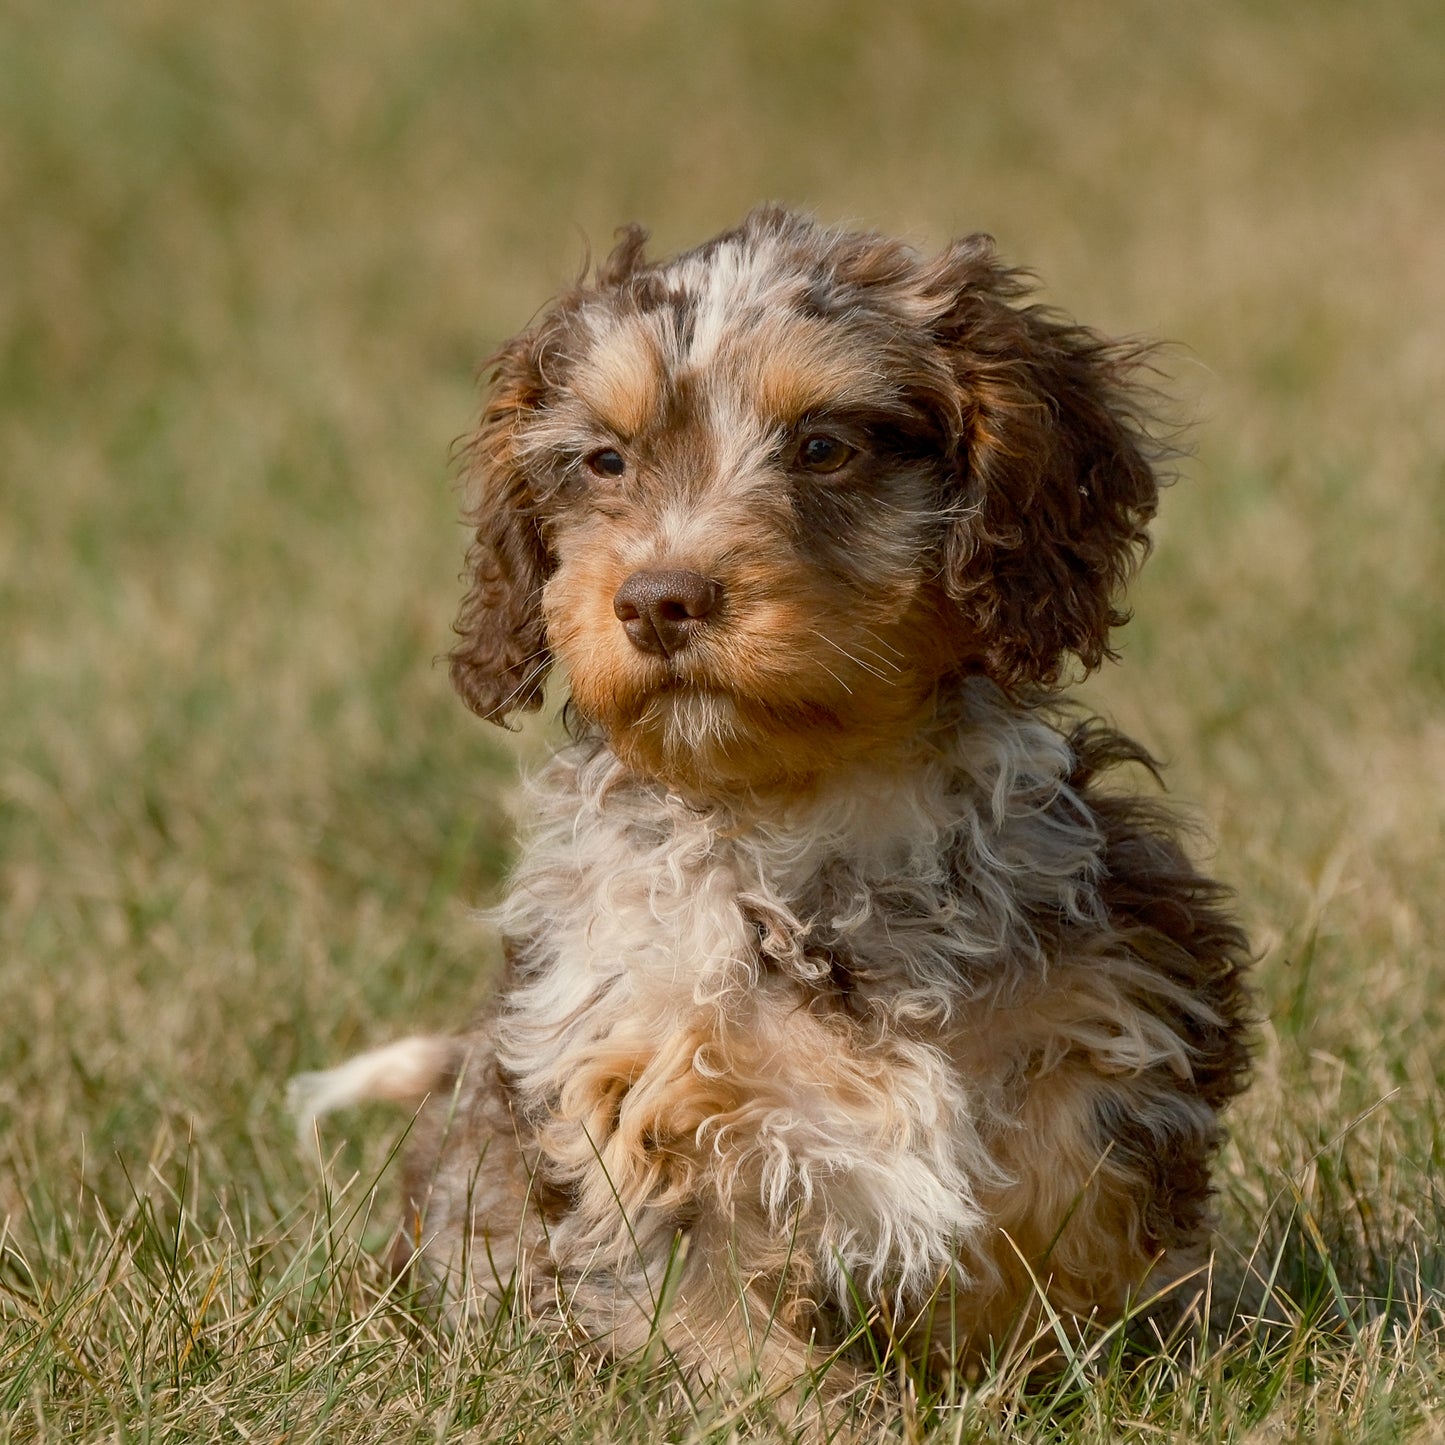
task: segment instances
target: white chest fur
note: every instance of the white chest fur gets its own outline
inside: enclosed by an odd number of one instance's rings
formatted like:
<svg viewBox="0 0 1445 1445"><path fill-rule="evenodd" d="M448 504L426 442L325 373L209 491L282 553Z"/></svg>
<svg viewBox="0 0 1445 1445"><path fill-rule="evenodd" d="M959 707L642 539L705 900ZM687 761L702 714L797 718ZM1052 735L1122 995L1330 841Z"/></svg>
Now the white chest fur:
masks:
<svg viewBox="0 0 1445 1445"><path fill-rule="evenodd" d="M906 777L863 779L784 818L747 827L631 782L606 752L557 758L533 787L535 831L499 921L519 950L518 971L498 1025L499 1058L539 1120L543 1147L580 1195L598 1199L592 1247L603 1247L607 1213L632 1247L700 1191L721 1210L760 1212L776 1236L806 1238L820 1269L874 1289L927 1290L953 1265L959 1241L982 1226L977 1193L1001 1182L979 1125L986 1109L938 1045L938 1023L998 992L1033 952L1013 855L1027 851L1033 890L1046 889L1054 909L1088 910L1097 841L1086 819L1052 805L1065 794L1066 750L1053 730L1009 716L1013 728L979 728L967 772L950 759ZM841 951L866 980L851 1012L808 1005L836 990L829 974ZM659 1148L687 1162L681 1170L658 1165ZM930 1043L909 1025L928 1019Z"/></svg>

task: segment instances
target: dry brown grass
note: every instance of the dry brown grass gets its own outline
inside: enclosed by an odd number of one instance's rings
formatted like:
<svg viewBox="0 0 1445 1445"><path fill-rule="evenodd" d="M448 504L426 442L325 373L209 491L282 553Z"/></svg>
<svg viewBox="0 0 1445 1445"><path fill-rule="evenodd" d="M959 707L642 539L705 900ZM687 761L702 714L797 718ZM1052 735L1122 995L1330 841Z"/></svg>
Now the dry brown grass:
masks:
<svg viewBox="0 0 1445 1445"><path fill-rule="evenodd" d="M505 868L508 749L456 706L431 658L445 647L460 557L445 451L469 419L472 364L575 270L582 243L635 216L668 248L707 235L766 197L936 241L984 227L1088 322L1179 339L1170 387L1200 423L1186 481L1170 495L1121 666L1089 686L1091 699L1171 761L1174 790L1199 803L1264 952L1259 1083L1235 1115L1222 1198L1225 1274L1250 1256L1275 1285L1257 1322L1196 1353L1089 1360L1057 1387L1027 1389L1007 1371L975 1393L891 1408L886 1428L945 1439L1386 1439L1445 1436L1441 1346L1445 875L1445 17L1433 3L1019 5L932 0L666 5L662 1L181 4L18 0L0 21L0 991L0 1439L663 1439L706 1427L660 1424L645 1380L578 1367L507 1323L489 1340L416 1342L366 1251L386 1233L387 1179L373 1217L369 1189L398 1133L387 1115L360 1121L323 1186L294 1151L279 1096L286 1075L413 1026L447 1026L471 1006L491 953L466 916ZM723 1410L716 1438L745 1430Z"/></svg>

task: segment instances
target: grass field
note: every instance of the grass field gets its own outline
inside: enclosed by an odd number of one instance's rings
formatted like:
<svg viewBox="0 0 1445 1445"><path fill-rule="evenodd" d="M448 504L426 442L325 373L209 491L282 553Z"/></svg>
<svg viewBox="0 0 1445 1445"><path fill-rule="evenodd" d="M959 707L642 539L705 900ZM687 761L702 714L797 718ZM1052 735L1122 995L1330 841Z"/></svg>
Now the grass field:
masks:
<svg viewBox="0 0 1445 1445"><path fill-rule="evenodd" d="M330 1134L338 1155L324 1179L296 1146L281 1104L286 1076L416 1028L451 1028L479 998L494 950L468 909L493 897L510 855L507 807L518 754L536 756L544 727L511 740L466 716L432 659L447 646L462 547L447 453L474 406L472 369L628 218L649 222L662 249L699 240L770 197L935 243L980 228L1047 279L1046 296L1101 328L1173 337L1170 388L1195 424L1195 454L1167 501L1120 665L1086 695L1170 762L1173 791L1199 808L1262 952L1258 1082L1236 1111L1221 1179L1220 1280L1254 1270L1268 1285L1213 1338L1158 1356L1099 1351L1047 1386L1005 1372L974 1389L907 1397L839 1438L1194 1441L1445 1439L1445 326L1445 12L1435 1L1127 0L1117 5L757 0L309 1L10 0L0 23L0 1441L726 1440L766 1431L742 1399L667 1419L646 1379L589 1369L506 1322L487 1338L435 1339L388 1297L375 1255L393 1219L396 1115L364 1114Z"/></svg>

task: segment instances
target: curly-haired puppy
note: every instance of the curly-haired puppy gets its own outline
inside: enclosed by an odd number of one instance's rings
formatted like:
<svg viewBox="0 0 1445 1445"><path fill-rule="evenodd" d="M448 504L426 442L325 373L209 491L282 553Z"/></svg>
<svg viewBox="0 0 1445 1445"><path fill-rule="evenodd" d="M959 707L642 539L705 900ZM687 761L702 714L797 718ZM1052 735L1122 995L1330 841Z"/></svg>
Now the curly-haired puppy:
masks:
<svg viewBox="0 0 1445 1445"><path fill-rule="evenodd" d="M1245 1080L1246 945L1221 891L1187 861L1169 813L1102 776L1146 754L1100 724L1058 722L1060 677L1108 658L1121 587L1144 549L1158 490L1134 376L1142 355L1026 302L1027 283L975 235L927 259L901 243L769 208L676 260L647 262L640 229L496 356L490 395L468 453L475 532L451 675L470 708L493 723L537 706L554 660L566 671L573 738L533 783L523 854L499 916L509 965L500 989L470 1034L408 1040L299 1083L305 1117L365 1096L426 1100L411 1149L399 1259L460 1317L507 1299L615 1355L658 1344L691 1375L785 1382L871 1330L946 1367L976 1368L1052 1319L1074 1330L1167 1290L1201 1265L1221 1111Z"/></svg>

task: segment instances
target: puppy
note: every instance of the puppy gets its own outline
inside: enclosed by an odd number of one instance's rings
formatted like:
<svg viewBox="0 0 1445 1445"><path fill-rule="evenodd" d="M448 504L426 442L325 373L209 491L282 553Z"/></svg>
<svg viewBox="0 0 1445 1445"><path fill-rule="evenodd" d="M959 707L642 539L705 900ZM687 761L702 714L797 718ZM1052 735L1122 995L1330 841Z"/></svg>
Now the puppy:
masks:
<svg viewBox="0 0 1445 1445"><path fill-rule="evenodd" d="M396 1258L459 1319L515 1298L538 1319L618 1357L656 1346L695 1379L758 1377L774 1388L820 1368L841 1389L863 1332L957 1370L1180 1290L1204 1262L1211 1173L1223 1109L1246 1078L1247 947L1222 890L1189 863L1169 812L1103 778L1120 763L1153 767L1143 750L1097 722L1061 721L1061 679L1110 658L1121 588L1145 550L1158 487L1136 373L1145 356L1026 302L1028 284L975 235L927 259L897 241L763 208L733 230L668 262L647 262L640 229L494 357L490 395L467 453L475 537L450 671L467 705L492 723L539 706L554 661L566 672L571 741L532 782L522 857L499 912L507 975L469 1034L407 1040L297 1084L304 1119L368 1095L420 1101Z"/></svg>

